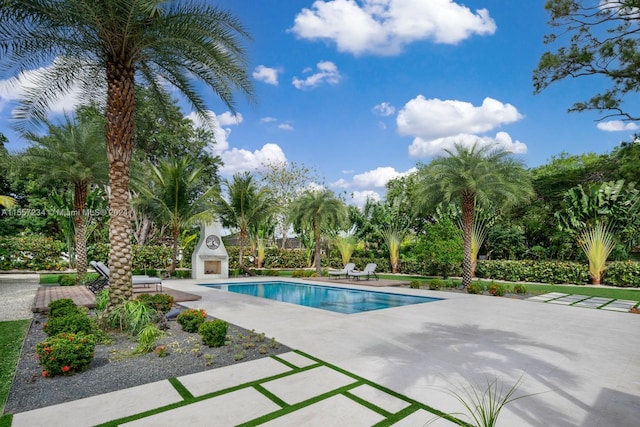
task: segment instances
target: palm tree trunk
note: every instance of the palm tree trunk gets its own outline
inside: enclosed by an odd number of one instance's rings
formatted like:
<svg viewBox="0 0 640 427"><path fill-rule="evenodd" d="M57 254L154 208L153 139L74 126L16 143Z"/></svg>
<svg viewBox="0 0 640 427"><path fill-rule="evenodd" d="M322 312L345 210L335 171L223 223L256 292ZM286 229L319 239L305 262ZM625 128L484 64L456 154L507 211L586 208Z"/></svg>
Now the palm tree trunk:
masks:
<svg viewBox="0 0 640 427"><path fill-rule="evenodd" d="M74 190L74 197L73 202L74 208L73 217L75 228L75 242L76 264L76 277L75 281L76 285L80 284L86 274L87 270L86 236L85 235L85 210L87 195L87 188L88 186L86 182L75 183Z"/></svg>
<svg viewBox="0 0 640 427"><path fill-rule="evenodd" d="M172 262L169 273L171 274L175 272L177 264L178 246L179 231L179 227L175 226L172 233L173 242L172 247Z"/></svg>
<svg viewBox="0 0 640 427"><path fill-rule="evenodd" d="M246 230L242 229L240 231L239 254L239 267L246 273L251 276L255 276L256 274L250 269L244 265L244 248L246 240L247 234Z"/></svg>
<svg viewBox="0 0 640 427"><path fill-rule="evenodd" d="M319 223L316 221L314 224L314 229L315 251L315 265L317 278L321 276L321 261L320 257L321 255L320 240L321 240Z"/></svg>
<svg viewBox="0 0 640 427"><path fill-rule="evenodd" d="M135 129L135 101L134 70L130 65L120 63L116 60L110 60L107 64L107 95L106 128L107 152L109 163L110 196L109 201L110 214L109 235L110 246L109 259L110 276L109 297L109 309L133 297L132 279L132 259L131 238L132 232L130 206L129 182L130 176L130 162L133 149L133 140Z"/></svg>
<svg viewBox="0 0 640 427"><path fill-rule="evenodd" d="M465 288L471 284L472 278L472 271L473 267L472 258L472 234L475 205L475 198L474 194L465 192L462 197L462 217L463 239L463 285Z"/></svg>

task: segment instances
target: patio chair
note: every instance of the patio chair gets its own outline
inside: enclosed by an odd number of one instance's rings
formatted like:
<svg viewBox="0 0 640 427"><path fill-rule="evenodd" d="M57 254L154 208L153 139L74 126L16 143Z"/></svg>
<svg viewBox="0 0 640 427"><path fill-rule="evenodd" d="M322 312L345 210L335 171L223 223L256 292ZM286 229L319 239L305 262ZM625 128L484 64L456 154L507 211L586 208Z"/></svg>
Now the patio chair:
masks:
<svg viewBox="0 0 640 427"><path fill-rule="evenodd" d="M352 269L353 271L355 267L355 263L347 263L342 270L332 270L328 271L329 276L336 276L336 278L339 278L344 275L346 279L348 274Z"/></svg>
<svg viewBox="0 0 640 427"><path fill-rule="evenodd" d="M374 263L370 263L365 266L364 270L360 271L353 270L347 273L347 276L355 280L359 280L363 277L366 277L366 280L370 280L372 277L379 281L379 278L375 271L378 265Z"/></svg>
<svg viewBox="0 0 640 427"><path fill-rule="evenodd" d="M160 278L143 275L133 275L132 278L132 285L143 285L144 287L148 287L151 285L155 285L156 291L162 291L162 281ZM110 277L110 272L108 267L104 264L100 262L92 261L91 260L90 264L102 277L108 281Z"/></svg>

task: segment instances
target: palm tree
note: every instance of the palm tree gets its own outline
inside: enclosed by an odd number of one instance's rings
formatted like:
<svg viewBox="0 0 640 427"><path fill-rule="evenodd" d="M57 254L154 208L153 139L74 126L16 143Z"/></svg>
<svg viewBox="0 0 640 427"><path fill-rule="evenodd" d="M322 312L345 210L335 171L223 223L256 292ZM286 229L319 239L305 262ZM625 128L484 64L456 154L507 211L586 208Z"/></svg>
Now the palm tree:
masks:
<svg viewBox="0 0 640 427"><path fill-rule="evenodd" d="M158 166L151 165L148 174L140 175L141 180L134 180L133 185L144 199L144 203L150 206L157 220L169 226L171 236L173 257L169 272L174 272L177 266L178 244L180 233L186 226L213 219L210 212L211 200L218 190L213 186L201 192L201 176L204 172L204 168L194 165L194 160L187 156L175 159L160 159Z"/></svg>
<svg viewBox="0 0 640 427"><path fill-rule="evenodd" d="M472 237L476 203L483 204L501 202L507 204L525 200L533 194L529 174L524 168L522 163L512 158L509 152L493 145L480 145L476 143L470 147L457 142L452 150L445 150L447 156L437 158L420 170L421 177L419 194L426 206L435 206L442 201L448 203L457 200L461 201L464 251L463 266L463 286L468 286L472 279Z"/></svg>
<svg viewBox="0 0 640 427"><path fill-rule="evenodd" d="M7 209L12 209L16 204L16 203L15 199L10 196L2 195L0 195L0 206L2 206L6 208Z"/></svg>
<svg viewBox="0 0 640 427"><path fill-rule="evenodd" d="M237 230L239 234L239 267L251 276L256 274L244 265L244 248L251 231L274 213L276 204L267 188L258 186L254 176L248 172L234 174L231 183L228 179L223 181L223 186L226 190L226 199L221 194L215 201L214 211L219 215L222 225Z"/></svg>
<svg viewBox="0 0 640 427"><path fill-rule="evenodd" d="M108 164L104 155L105 145L102 117L81 114L76 123L67 117L63 125L57 126L47 122L49 134L44 136L25 132L24 137L34 143L19 158L19 167L24 170L35 172L41 182L58 187L67 183L73 187L73 211L69 213L73 218L73 229L75 234L76 278L77 284L81 281L87 270L86 237L85 224L86 216L87 196L90 185L106 182L108 174Z"/></svg>
<svg viewBox="0 0 640 427"><path fill-rule="evenodd" d="M315 244L315 265L317 277L321 275L321 263L320 259L321 253L320 241L322 235L326 230L340 225L346 219L346 209L343 202L335 197L333 192L327 189L320 190L307 190L291 203L290 208L290 219L294 224L298 224L298 228L305 224L310 226L313 233Z"/></svg>
<svg viewBox="0 0 640 427"><path fill-rule="evenodd" d="M158 96L165 91L161 84L170 85L184 95L203 118L207 119L205 99L198 94L196 83L210 89L235 113L233 91L239 90L251 96L252 85L246 69L246 55L239 41L250 37L235 17L215 7L183 1L167 2L163 0L4 0L0 9L0 54L3 58L3 69L17 73L40 66L34 86L28 89L16 115L25 125L45 117L53 102L61 95L77 88L88 99L105 99L106 134L110 184L110 308L132 297L131 266L132 262L129 178L134 142L136 109L135 96L136 81L144 83Z"/></svg>

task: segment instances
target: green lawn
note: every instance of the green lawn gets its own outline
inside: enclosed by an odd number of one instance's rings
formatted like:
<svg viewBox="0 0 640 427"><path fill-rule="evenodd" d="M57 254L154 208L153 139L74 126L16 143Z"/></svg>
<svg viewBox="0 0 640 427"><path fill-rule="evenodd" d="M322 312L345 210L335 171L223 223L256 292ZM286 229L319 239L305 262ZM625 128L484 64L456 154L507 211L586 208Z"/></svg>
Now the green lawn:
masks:
<svg viewBox="0 0 640 427"><path fill-rule="evenodd" d="M22 320L0 322L0 353L3 357L0 357L0 414L4 411L4 407L11 387L15 370L23 342L28 330L30 319Z"/></svg>

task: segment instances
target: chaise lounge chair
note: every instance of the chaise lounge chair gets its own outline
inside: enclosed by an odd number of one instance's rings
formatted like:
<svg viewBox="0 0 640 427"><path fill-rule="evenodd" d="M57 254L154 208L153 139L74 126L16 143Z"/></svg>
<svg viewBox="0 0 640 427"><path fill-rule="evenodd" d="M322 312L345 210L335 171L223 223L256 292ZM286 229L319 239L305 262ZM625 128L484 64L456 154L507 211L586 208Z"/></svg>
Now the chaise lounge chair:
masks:
<svg viewBox="0 0 640 427"><path fill-rule="evenodd" d="M336 278L339 278L344 275L346 279L348 274L352 269L353 271L355 267L355 263L347 263L342 270L332 270L328 271L329 276L336 276Z"/></svg>
<svg viewBox="0 0 640 427"><path fill-rule="evenodd" d="M149 287L149 285L155 285L156 291L162 291L162 281L160 278L147 276L143 275L133 275L132 278L132 285L142 285L145 287ZM108 281L110 277L110 272L107 266L100 262L93 261L89 263L102 277ZM90 290L94 290L88 286Z"/></svg>
<svg viewBox="0 0 640 427"><path fill-rule="evenodd" d="M364 270L360 271L353 270L347 273L347 276L355 280L360 280L361 277L366 277L366 280L370 280L373 276L376 280L380 280L375 271L378 265L374 263L370 263L365 266Z"/></svg>

